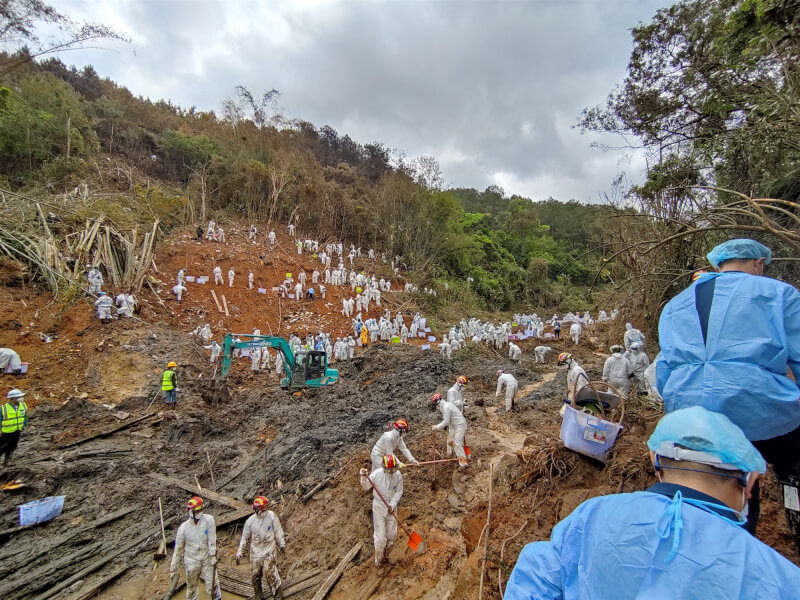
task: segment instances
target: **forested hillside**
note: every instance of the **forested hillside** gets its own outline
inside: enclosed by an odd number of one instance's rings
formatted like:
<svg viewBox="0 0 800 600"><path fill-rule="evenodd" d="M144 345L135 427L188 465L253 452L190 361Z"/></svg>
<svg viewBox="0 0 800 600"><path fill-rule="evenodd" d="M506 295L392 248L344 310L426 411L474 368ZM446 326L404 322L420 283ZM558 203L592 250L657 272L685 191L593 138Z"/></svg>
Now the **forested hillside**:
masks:
<svg viewBox="0 0 800 600"><path fill-rule="evenodd" d="M417 284L447 286L463 301L492 309L507 309L527 303L542 306L558 305L565 297L580 298L578 286L586 286L592 279L599 258L589 250L596 245L602 209L577 204L506 196L501 188L441 190L438 164L428 156L408 161L379 142L362 144L328 126L284 119L276 111L277 90L256 97L243 87L233 91L218 114L138 97L124 86L100 77L91 67L71 69L58 60L26 61L25 50L15 55L0 55L0 64L16 64L0 78L0 180L2 188L35 199L66 193L87 183L87 196L72 199L82 206L79 218L102 213L122 227L159 221L166 227L239 216L249 220L286 223L293 217L303 230L350 241L365 248L373 246L406 267ZM3 225L6 243L13 243L13 224ZM27 210L28 226L37 226L36 213ZM73 217L51 208L63 221Z"/></svg>

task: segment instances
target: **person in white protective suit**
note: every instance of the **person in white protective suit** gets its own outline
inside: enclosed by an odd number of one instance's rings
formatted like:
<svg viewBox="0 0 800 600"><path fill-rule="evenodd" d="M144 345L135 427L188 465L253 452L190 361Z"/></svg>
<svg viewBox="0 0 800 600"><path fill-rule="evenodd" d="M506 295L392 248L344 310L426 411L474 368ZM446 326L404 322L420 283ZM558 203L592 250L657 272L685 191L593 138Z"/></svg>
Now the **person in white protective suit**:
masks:
<svg viewBox="0 0 800 600"><path fill-rule="evenodd" d="M440 408L443 418L440 423L432 427L433 431L438 431L447 427L448 431L447 448L447 455L451 456L454 452L458 458L459 466L463 468L470 466L464 448L464 440L467 427L467 422L463 415L462 411L449 401L442 401L442 395L437 393L431 399L433 406Z"/></svg>
<svg viewBox="0 0 800 600"><path fill-rule="evenodd" d="M113 306L113 301L105 292L101 291L97 299L94 304L97 309L97 315L99 320L104 323L109 323L112 319L111 310Z"/></svg>
<svg viewBox="0 0 800 600"><path fill-rule="evenodd" d="M517 361L520 359L522 352L521 348L513 342L509 342L509 359Z"/></svg>
<svg viewBox="0 0 800 600"><path fill-rule="evenodd" d="M276 235L274 231L270 231L268 235L268 240L271 247L275 245L276 241Z"/></svg>
<svg viewBox="0 0 800 600"><path fill-rule="evenodd" d="M133 315L133 307L128 304L126 294L123 292L116 297L115 302L117 309L117 313L120 317L131 318Z"/></svg>
<svg viewBox="0 0 800 600"><path fill-rule="evenodd" d="M513 408L514 398L518 389L518 380L512 375L501 370L497 370L498 379L495 398L498 398L503 387L505 387L505 407L507 412L510 412Z"/></svg>
<svg viewBox="0 0 800 600"><path fill-rule="evenodd" d="M401 327L400 332L401 343L405 344L406 343L408 342L409 331L407 326L403 323Z"/></svg>
<svg viewBox="0 0 800 600"><path fill-rule="evenodd" d="M262 353L260 347L250 347L249 350L249 356L251 360L251 369L254 374L258 374L260 370L261 357Z"/></svg>
<svg viewBox="0 0 800 600"><path fill-rule="evenodd" d="M569 334L572 340L575 345L579 345L582 328L579 322L575 321L570 326Z"/></svg>
<svg viewBox="0 0 800 600"><path fill-rule="evenodd" d="M254 275L252 271L248 271L248 289L253 289L254 279Z"/></svg>
<svg viewBox="0 0 800 600"><path fill-rule="evenodd" d="M186 573L186 600L197 600L199 596L199 581L201 574L204 580L207 594L213 600L221 600L222 596L216 571L217 558L216 553L216 527L214 517L203 513L203 500L199 497L192 497L187 504L188 518L180 526L176 535L173 555L170 567L170 575L174 574L182 557Z"/></svg>
<svg viewBox="0 0 800 600"><path fill-rule="evenodd" d="M209 324L205 324L200 330L199 335L204 344L208 344L211 340L212 334Z"/></svg>
<svg viewBox="0 0 800 600"><path fill-rule="evenodd" d="M96 282L96 278L99 272L95 267L91 267L87 273L87 280L88 284L87 293L94 295L98 293L102 286L102 281L99 286Z"/></svg>
<svg viewBox="0 0 800 600"><path fill-rule="evenodd" d="M7 370L12 373L17 373L20 371L22 364L21 358L17 352L9 348L0 348L0 373Z"/></svg>
<svg viewBox="0 0 800 600"><path fill-rule="evenodd" d="M398 467L398 461L394 455L385 455L382 460L382 466L371 473L365 468L360 469L360 485L366 491L373 489L373 501L372 505L373 523L373 538L375 550L375 556L374 561L376 566L382 564L385 556L389 554L397 535L397 520L394 515L403 493L403 478ZM383 499L388 504L389 508L384 504Z"/></svg>
<svg viewBox="0 0 800 600"><path fill-rule="evenodd" d="M185 271L184 269L180 269L177 273L177 283L181 285L185 284Z"/></svg>
<svg viewBox="0 0 800 600"><path fill-rule="evenodd" d="M459 411L463 412L465 404L463 396L463 387L468 384L468 378L463 375L459 375L456 382L448 391L447 394L447 401L454 405Z"/></svg>
<svg viewBox="0 0 800 600"><path fill-rule="evenodd" d="M605 362L602 379L617 389L623 397L627 397L630 391L631 383L634 373L632 366L629 360L622 354L623 350L622 346L615 345L610 347L612 354Z"/></svg>
<svg viewBox="0 0 800 600"><path fill-rule="evenodd" d="M645 344L645 337L643 333L639 330L633 327L632 323L626 323L626 330L624 334L624 345L626 350L630 349L631 345L636 342L640 343L643 348Z"/></svg>
<svg viewBox="0 0 800 600"><path fill-rule="evenodd" d="M540 363L545 363L546 355L553 350L548 346L541 345L535 347L534 350L535 358L535 362Z"/></svg>
<svg viewBox="0 0 800 600"><path fill-rule="evenodd" d="M373 447L370 455L373 471L381 467L384 455L395 455L399 449L411 464L418 464L418 462L407 448L403 438L408 431L409 426L406 419L398 419L393 423L390 430L382 434Z"/></svg>
<svg viewBox="0 0 800 600"><path fill-rule="evenodd" d="M438 345L440 353L447 358L451 358L452 351L452 347L449 342L445 339L443 342Z"/></svg>
<svg viewBox="0 0 800 600"><path fill-rule="evenodd" d="M645 375L645 372L650 363L649 358L639 342L634 342L629 350L625 352L624 356L628 359L632 367L634 374L634 384L633 391L640 394L644 394L648 393L648 386Z"/></svg>
<svg viewBox="0 0 800 600"><path fill-rule="evenodd" d="M224 283L221 266L216 265L213 270L214 281L215 285L223 285Z"/></svg>
<svg viewBox="0 0 800 600"><path fill-rule="evenodd" d="M229 288L233 287L234 278L235 276L235 272L233 268L230 268L227 274L228 278Z"/></svg>
<svg viewBox="0 0 800 600"><path fill-rule="evenodd" d="M582 388L586 386L590 381L586 372L574 358L570 353L559 353L557 360L557 366L568 365L567 386L567 399L572 401Z"/></svg>
<svg viewBox="0 0 800 600"><path fill-rule="evenodd" d="M217 228L215 236L216 241L225 243L225 234L224 230L221 226L217 226Z"/></svg>
<svg viewBox="0 0 800 600"><path fill-rule="evenodd" d="M295 225L291 223L288 226L288 231L290 236L294 237L295 235Z"/></svg>
<svg viewBox="0 0 800 600"><path fill-rule="evenodd" d="M263 600L262 579L266 579L274 600L283 600L283 588L276 561L276 545L282 554L285 552L285 539L281 524L275 513L267 508L269 503L268 499L263 496L257 496L253 502L254 514L249 517L245 523L236 555L236 563L239 564L249 546L251 574L254 591L253 600Z"/></svg>
<svg viewBox="0 0 800 600"><path fill-rule="evenodd" d="M221 347L219 345L216 341L212 341L211 345L204 346L205 349L209 349L211 351L210 362L211 364L215 364L217 362L219 355L221 351Z"/></svg>
<svg viewBox="0 0 800 600"><path fill-rule="evenodd" d="M248 236L248 240L252 240L255 243L257 235L257 229L255 225L251 224L249 229Z"/></svg>
<svg viewBox="0 0 800 600"><path fill-rule="evenodd" d="M172 291L175 295L178 302L181 303L182 299L182 295L188 290L185 286L181 284L176 284L178 285L173 286Z"/></svg>

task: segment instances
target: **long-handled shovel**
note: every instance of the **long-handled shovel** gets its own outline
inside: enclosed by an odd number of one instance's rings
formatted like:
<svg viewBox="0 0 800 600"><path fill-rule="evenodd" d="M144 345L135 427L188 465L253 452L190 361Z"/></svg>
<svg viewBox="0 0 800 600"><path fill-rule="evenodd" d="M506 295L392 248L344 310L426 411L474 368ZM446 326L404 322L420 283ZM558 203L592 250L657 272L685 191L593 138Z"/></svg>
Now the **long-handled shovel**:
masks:
<svg viewBox="0 0 800 600"><path fill-rule="evenodd" d="M401 522L370 478L368 475L366 478L378 496L398 523L398 524L408 537L408 546L420 555L425 551L425 544L420 535L414 531L409 531L407 527Z"/></svg>
<svg viewBox="0 0 800 600"><path fill-rule="evenodd" d="M154 555L154 563L164 559L166 556L166 540L164 528L163 517L163 511L162 506L161 499L159 496L158 500L162 539L158 551Z"/></svg>
<svg viewBox="0 0 800 600"><path fill-rule="evenodd" d="M400 463L400 468L412 467L442 463L452 462L458 460L458 458L451 458L449 459L442 459L427 461L419 462L415 464L413 463Z"/></svg>

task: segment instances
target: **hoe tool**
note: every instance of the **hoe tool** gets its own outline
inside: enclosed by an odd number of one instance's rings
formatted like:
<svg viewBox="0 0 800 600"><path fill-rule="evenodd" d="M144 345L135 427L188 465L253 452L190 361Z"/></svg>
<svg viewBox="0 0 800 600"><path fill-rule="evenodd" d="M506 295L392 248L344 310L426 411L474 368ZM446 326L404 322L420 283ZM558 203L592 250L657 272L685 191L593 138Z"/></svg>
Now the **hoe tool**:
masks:
<svg viewBox="0 0 800 600"><path fill-rule="evenodd" d="M368 475L366 478L378 496L390 512L397 522L398 524L408 537L408 546L413 550L419 554L425 553L425 544L420 535L415 531L409 531L407 527L398 519L395 513L372 481Z"/></svg>

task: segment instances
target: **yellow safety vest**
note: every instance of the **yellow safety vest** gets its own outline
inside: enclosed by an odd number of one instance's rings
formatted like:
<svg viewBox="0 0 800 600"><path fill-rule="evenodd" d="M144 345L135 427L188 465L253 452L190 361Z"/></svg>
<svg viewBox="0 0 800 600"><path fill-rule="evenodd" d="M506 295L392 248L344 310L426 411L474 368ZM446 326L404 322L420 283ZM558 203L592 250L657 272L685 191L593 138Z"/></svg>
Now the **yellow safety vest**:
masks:
<svg viewBox="0 0 800 600"><path fill-rule="evenodd" d="M173 377L175 372L169 369L164 371L162 378L162 388L161 386L162 391L169 391L174 390L175 386L173 382Z"/></svg>
<svg viewBox="0 0 800 600"><path fill-rule="evenodd" d="M0 410L2 414L2 422L1 429L3 434L11 433L22 430L25 424L27 409L27 405L21 401L16 409L11 403L4 404Z"/></svg>

